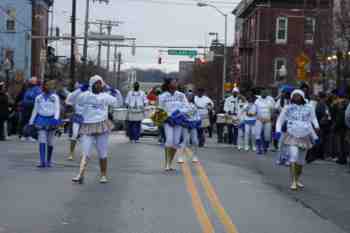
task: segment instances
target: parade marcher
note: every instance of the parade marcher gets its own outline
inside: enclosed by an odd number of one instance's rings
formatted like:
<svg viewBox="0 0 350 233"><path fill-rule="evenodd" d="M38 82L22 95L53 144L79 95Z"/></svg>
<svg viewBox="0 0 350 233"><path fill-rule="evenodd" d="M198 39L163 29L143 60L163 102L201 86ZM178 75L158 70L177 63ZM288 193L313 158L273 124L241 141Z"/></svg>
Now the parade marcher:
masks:
<svg viewBox="0 0 350 233"><path fill-rule="evenodd" d="M168 117L164 125L165 135L166 140L165 145L165 171L173 170L172 166L172 162L178 149L181 148L180 146L182 130L182 126L176 122L177 115L181 115L181 111L183 111L189 104L186 97L184 93L177 91L177 81L174 79L165 79L165 82L163 86L164 91L159 97L159 107L167 113Z"/></svg>
<svg viewBox="0 0 350 233"><path fill-rule="evenodd" d="M36 77L32 77L28 82L28 87L25 92L23 98L21 102L21 128L23 129L25 125L27 125L31 117L32 112L33 110L34 104L36 97L40 95L42 92L41 88L40 88L38 79ZM22 132L20 132L20 135L22 135ZM24 138L22 139L27 139L28 141L28 138Z"/></svg>
<svg viewBox="0 0 350 233"><path fill-rule="evenodd" d="M272 133L272 113L275 103L274 99L272 97L268 96L268 92L267 90L263 90L261 94L261 97L257 99L255 103L257 107L257 112L256 133L256 139L257 153L261 155L262 154L267 153L268 149L270 145Z"/></svg>
<svg viewBox="0 0 350 233"><path fill-rule="evenodd" d="M129 119L128 120L128 135L130 139L130 141L135 143L139 140L141 131L141 123L142 119L138 117L136 118L131 118L131 114L135 114L143 116L145 107L148 103L148 101L147 97L144 92L140 90L140 84L137 82L135 82L132 91L129 91L125 101L126 105L128 108Z"/></svg>
<svg viewBox="0 0 350 233"><path fill-rule="evenodd" d="M237 87L233 89L232 94L230 97L226 98L224 108L224 110L228 116L231 120L231 122L228 122L227 128L228 127L229 140L229 144L233 144L235 146L239 145L238 144L239 132L240 118L239 120L241 110L242 110L244 106L244 102L241 96L240 95L239 89Z"/></svg>
<svg viewBox="0 0 350 233"><path fill-rule="evenodd" d="M224 102L225 101L221 101L218 107L218 111L215 118L216 118L217 137L218 143L223 143L224 141L224 131L226 123L225 119Z"/></svg>
<svg viewBox="0 0 350 233"><path fill-rule="evenodd" d="M55 80L46 80L43 84L43 93L36 97L32 114L30 120L29 125L34 125L38 130L39 151L40 157L40 163L37 167L43 168L47 167L51 167L51 164L54 147L54 141L55 133L60 124L60 103L59 98L55 92Z"/></svg>
<svg viewBox="0 0 350 233"><path fill-rule="evenodd" d="M9 98L6 92L5 84L4 82L0 82L0 141L2 141L6 140L7 135L6 134L6 121L8 120L9 116Z"/></svg>
<svg viewBox="0 0 350 233"><path fill-rule="evenodd" d="M68 157L68 160L74 160L74 155L77 142L77 141L79 137L79 132L80 126L83 122L83 109L78 98L80 98L83 93L88 90L89 85L79 85L79 83L76 87L76 90L69 94L65 102L68 106L72 106L73 108L73 112L74 112L70 120L70 153Z"/></svg>
<svg viewBox="0 0 350 233"><path fill-rule="evenodd" d="M254 151L256 151L255 138L255 128L257 112L257 107L255 103L255 98L253 94L249 94L247 98L247 104L244 108L242 112L244 119L243 117L244 129L244 149L249 152L250 148Z"/></svg>
<svg viewBox="0 0 350 233"><path fill-rule="evenodd" d="M214 108L211 103L209 103L208 108L209 122L210 124L208 128L209 138L212 138L213 136L213 131L216 120L216 114Z"/></svg>
<svg viewBox="0 0 350 233"><path fill-rule="evenodd" d="M288 147L291 165L290 167L292 179L292 183L290 187L293 191L299 188L303 188L304 186L300 181L300 176L301 176L307 150L311 148L314 142L318 142L318 138L314 130L314 126L317 131L319 128L318 122L312 107L306 103L304 92L298 89L293 91L291 95L291 104L284 108L283 109L276 123L276 132L273 138L280 139L282 134L282 126L286 123L287 127L284 142Z"/></svg>
<svg viewBox="0 0 350 233"><path fill-rule="evenodd" d="M210 126L209 111L209 106L210 104L213 108L214 107L214 103L213 102L209 97L205 95L205 91L203 88L199 88L197 92L199 92L198 93L197 97L196 95L194 101L196 106L197 106L199 113L201 117L202 125L198 130L199 143L199 147L203 147L205 143L205 130Z"/></svg>
<svg viewBox="0 0 350 233"><path fill-rule="evenodd" d="M77 100L80 103L73 103L81 105L83 121L80 127L80 131L79 132L81 136L80 142L82 147L82 158L80 164L79 174L71 180L82 184L84 180L84 176L91 154L93 146L95 146L99 157L100 173L100 183L104 183L108 182L107 177L107 167L108 145L108 138L113 126L112 122L109 121L108 116L108 108L118 106L118 100L116 97L116 92L111 88L108 93L103 91L105 84L101 76L95 75L89 79L89 90L84 92Z"/></svg>
<svg viewBox="0 0 350 233"><path fill-rule="evenodd" d="M182 136L181 149L183 150L183 154L191 154L191 152L193 156L192 158L192 162L194 163L198 162L198 158L197 155L199 142L198 141L198 129L201 125L201 118L197 108L195 104L194 103L194 95L190 92L187 96L187 97L189 104L184 112L186 112L186 119L184 123L183 122ZM184 158L180 157L179 156L178 163L184 163ZM192 147L192 151L188 151L191 149Z"/></svg>

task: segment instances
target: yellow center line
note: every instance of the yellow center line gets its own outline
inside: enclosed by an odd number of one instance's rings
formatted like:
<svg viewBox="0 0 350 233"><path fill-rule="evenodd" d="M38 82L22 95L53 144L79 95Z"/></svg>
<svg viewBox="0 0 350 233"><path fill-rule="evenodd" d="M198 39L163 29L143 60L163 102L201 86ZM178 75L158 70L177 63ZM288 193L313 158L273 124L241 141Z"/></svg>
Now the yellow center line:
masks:
<svg viewBox="0 0 350 233"><path fill-rule="evenodd" d="M238 233L237 227L234 225L230 217L225 210L208 177L204 169L200 163L197 163L196 166L197 172L200 180L204 188L208 198L209 199L212 206L224 227L226 232L229 233Z"/></svg>
<svg viewBox="0 0 350 233"><path fill-rule="evenodd" d="M188 165L187 163L183 163L181 166L186 181L187 187L187 189L191 196L192 202L193 207L196 213L197 218L201 226L202 230L203 233L215 233L214 228L203 205L202 201L200 197L197 189L194 182L191 170Z"/></svg>

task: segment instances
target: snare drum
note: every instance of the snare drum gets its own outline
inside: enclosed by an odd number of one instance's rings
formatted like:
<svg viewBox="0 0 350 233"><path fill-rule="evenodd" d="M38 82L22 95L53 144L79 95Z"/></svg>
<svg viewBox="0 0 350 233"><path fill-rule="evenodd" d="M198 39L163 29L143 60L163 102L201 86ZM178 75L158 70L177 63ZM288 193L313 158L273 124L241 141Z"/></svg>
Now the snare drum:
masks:
<svg viewBox="0 0 350 233"><path fill-rule="evenodd" d="M202 119L201 122L201 128L208 128L210 126L210 122L208 118L204 118L206 119Z"/></svg>
<svg viewBox="0 0 350 233"><path fill-rule="evenodd" d="M226 116L226 124L237 126L239 125L239 118L237 116L227 115Z"/></svg>
<svg viewBox="0 0 350 233"><path fill-rule="evenodd" d="M221 124L225 124L226 122L225 114L217 114L217 118L216 123Z"/></svg>
<svg viewBox="0 0 350 233"><path fill-rule="evenodd" d="M155 113L156 109L156 107L154 106L147 106L144 111L145 118L151 118L154 113Z"/></svg>
<svg viewBox="0 0 350 233"><path fill-rule="evenodd" d="M113 119L116 120L121 121L125 121L127 119L128 111L126 108L115 108L117 109L113 109Z"/></svg>
<svg viewBox="0 0 350 233"><path fill-rule="evenodd" d="M143 109L129 109L128 114L127 120L130 121L142 121L145 117L145 113Z"/></svg>

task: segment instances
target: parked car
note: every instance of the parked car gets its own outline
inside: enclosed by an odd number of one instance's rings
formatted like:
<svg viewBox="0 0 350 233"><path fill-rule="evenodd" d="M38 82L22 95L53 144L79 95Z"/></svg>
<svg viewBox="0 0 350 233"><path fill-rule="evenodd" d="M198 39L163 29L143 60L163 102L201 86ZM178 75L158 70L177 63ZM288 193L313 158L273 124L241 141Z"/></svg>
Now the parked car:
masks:
<svg viewBox="0 0 350 233"><path fill-rule="evenodd" d="M159 136L159 129L154 123L151 119L147 118L141 122L141 136Z"/></svg>

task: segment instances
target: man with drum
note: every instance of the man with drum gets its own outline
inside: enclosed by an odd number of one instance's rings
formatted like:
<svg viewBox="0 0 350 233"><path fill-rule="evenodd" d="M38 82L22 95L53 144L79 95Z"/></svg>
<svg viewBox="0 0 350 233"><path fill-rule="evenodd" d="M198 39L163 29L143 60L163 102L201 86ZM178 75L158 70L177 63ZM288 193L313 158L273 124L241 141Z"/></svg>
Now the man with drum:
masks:
<svg viewBox="0 0 350 233"><path fill-rule="evenodd" d="M199 147L203 147L205 143L205 129L209 127L210 126L209 113L209 106L211 105L212 108L214 108L214 104L212 100L207 96L205 95L205 91L203 88L199 88L198 90L198 94L199 95L195 96L194 102L198 109L201 118L202 124L200 128L198 130L199 143Z"/></svg>
<svg viewBox="0 0 350 233"><path fill-rule="evenodd" d="M228 97L225 101L224 108L224 110L227 116L227 122L229 140L229 144L234 144L235 148L237 146L238 142L238 136L240 121L240 114L245 105L245 103L244 99L240 94L238 87L234 88L232 92L232 96Z"/></svg>
<svg viewBox="0 0 350 233"><path fill-rule="evenodd" d="M141 121L143 120L144 116L144 110L147 104L148 104L148 100L147 97L144 92L140 90L140 85L138 82L134 82L133 90L129 91L129 92L126 98L125 102L128 109L128 135L132 143L136 143L139 140L141 131Z"/></svg>

